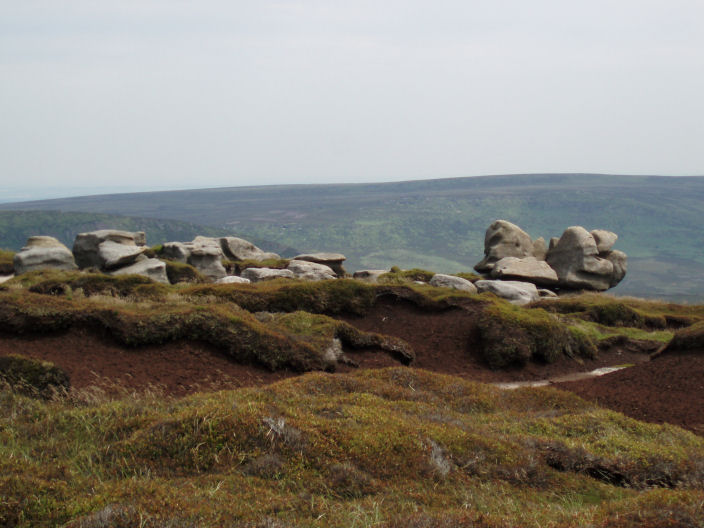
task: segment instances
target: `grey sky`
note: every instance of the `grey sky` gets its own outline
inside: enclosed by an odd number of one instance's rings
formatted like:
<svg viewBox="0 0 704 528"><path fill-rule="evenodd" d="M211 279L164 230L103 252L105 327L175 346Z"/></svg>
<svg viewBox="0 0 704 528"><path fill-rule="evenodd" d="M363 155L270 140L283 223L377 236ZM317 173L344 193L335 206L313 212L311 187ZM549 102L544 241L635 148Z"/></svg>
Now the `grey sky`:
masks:
<svg viewBox="0 0 704 528"><path fill-rule="evenodd" d="M704 3L699 0L639 0L333 1L192 1L0 0L0 200L14 188L33 188L37 196L56 187L170 188L285 183L380 181L523 172L600 172L683 175L704 173Z"/></svg>

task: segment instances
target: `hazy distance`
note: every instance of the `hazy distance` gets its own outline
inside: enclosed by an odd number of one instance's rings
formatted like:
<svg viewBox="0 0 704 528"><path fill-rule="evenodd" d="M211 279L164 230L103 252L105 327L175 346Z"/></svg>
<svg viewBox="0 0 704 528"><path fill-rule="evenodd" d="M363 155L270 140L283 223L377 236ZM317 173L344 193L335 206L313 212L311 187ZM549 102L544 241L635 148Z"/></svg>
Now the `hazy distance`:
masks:
<svg viewBox="0 0 704 528"><path fill-rule="evenodd" d="M491 174L563 172L687 175L704 173L704 32L700 31L704 5L700 0L484 1L259 1L253 2L128 0L120 2L25 0L0 6L0 202L94 193L290 183L391 181Z"/></svg>

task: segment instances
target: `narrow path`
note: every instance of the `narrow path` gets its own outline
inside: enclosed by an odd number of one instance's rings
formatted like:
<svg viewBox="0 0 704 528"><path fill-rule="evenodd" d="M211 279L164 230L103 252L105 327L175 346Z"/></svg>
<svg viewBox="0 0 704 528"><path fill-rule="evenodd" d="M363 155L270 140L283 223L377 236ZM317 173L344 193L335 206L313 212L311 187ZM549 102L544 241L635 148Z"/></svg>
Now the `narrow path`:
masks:
<svg viewBox="0 0 704 528"><path fill-rule="evenodd" d="M504 382L492 383L492 385L505 390L512 390L525 387L538 387L551 385L556 383L560 383L584 380L606 375L629 367L627 366L616 366L612 367L606 367L598 368L588 372L577 372L554 377L548 379L528 381Z"/></svg>

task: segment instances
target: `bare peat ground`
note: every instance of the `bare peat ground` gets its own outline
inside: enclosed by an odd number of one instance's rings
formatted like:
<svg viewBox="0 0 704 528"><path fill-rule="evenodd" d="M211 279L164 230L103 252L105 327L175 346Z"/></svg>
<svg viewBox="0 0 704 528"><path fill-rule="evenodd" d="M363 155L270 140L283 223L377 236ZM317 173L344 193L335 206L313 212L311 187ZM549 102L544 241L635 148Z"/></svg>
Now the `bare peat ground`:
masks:
<svg viewBox="0 0 704 528"><path fill-rule="evenodd" d="M365 317L346 316L342 318L363 330L401 337L412 345L417 355L414 367L463 377L472 380L486 382L530 381L548 379L571 373L590 371L601 367L634 363L638 365L597 378L554 385L640 420L658 423L669 422L704 435L704 354L667 354L650 361L647 353L625 347L616 347L599 353L599 359L578 361L565 358L553 364L531 363L522 368L493 371L486 367L480 356L472 308L429 311L399 298L381 298ZM170 395L179 396L203 390L218 390L271 383L297 374L290 371L272 372L258 367L238 364L210 345L197 342L178 342L129 349L89 330L71 330L60 334L23 336L0 335L0 355L18 353L29 357L50 361L66 370L74 388L81 389L95 387L108 394L130 391L158 390ZM347 355L363 368L380 368L399 365L393 358L377 349L359 351L347 350ZM341 366L337 371L348 372L353 367Z"/></svg>

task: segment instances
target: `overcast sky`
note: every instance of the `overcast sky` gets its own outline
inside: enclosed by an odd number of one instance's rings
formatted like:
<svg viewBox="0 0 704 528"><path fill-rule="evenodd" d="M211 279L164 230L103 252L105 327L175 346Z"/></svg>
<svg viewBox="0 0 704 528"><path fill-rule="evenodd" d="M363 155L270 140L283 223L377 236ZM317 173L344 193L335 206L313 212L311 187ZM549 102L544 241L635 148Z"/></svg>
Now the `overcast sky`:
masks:
<svg viewBox="0 0 704 528"><path fill-rule="evenodd" d="M525 172L587 172L683 175L704 174L704 3L700 0L412 0L190 1L0 0L0 199L19 193L28 198L46 195L53 189L114 189L179 188L286 183L384 181Z"/></svg>

